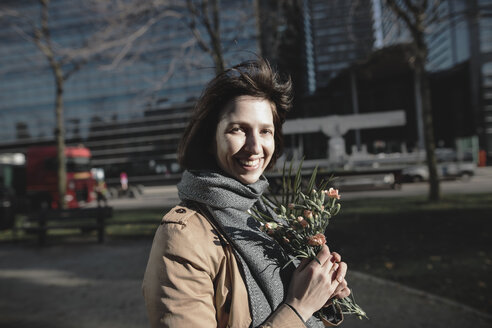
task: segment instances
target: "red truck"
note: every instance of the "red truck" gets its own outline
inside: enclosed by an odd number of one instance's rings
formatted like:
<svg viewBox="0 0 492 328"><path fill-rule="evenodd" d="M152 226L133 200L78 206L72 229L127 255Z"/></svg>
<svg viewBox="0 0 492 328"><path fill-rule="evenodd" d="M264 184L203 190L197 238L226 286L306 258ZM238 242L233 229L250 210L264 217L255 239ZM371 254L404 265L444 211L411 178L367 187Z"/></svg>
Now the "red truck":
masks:
<svg viewBox="0 0 492 328"><path fill-rule="evenodd" d="M15 214L42 208L57 208L59 198L58 189L56 146L36 146L28 149L26 153L8 153L0 154L0 230L8 229L12 227L14 223ZM90 159L91 155L89 149L82 147L67 147L65 151L67 179L67 189L65 198L69 208L77 208L95 199L95 181L91 173Z"/></svg>
<svg viewBox="0 0 492 328"><path fill-rule="evenodd" d="M56 208L58 207L59 196L57 184L57 150L55 146L39 146L27 148L26 156L26 195L33 207ZM95 196L95 184L91 172L91 154L89 149L81 146L77 147L66 147L65 151L67 180L67 185L65 198L68 208L76 208L94 200Z"/></svg>

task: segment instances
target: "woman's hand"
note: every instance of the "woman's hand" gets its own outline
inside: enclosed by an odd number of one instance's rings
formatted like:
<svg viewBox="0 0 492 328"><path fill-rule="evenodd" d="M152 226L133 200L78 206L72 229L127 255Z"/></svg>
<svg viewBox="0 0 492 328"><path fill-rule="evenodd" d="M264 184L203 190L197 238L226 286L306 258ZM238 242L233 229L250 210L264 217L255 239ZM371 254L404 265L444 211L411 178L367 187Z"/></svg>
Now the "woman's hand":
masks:
<svg viewBox="0 0 492 328"><path fill-rule="evenodd" d="M294 272L286 299L286 303L294 307L306 322L312 315L316 311L325 305L331 297L344 295L350 292L346 286L346 282L344 278L347 267L344 262L336 263L340 257L337 253L331 254L328 247L325 244L317 256L319 263L314 260L304 260Z"/></svg>
<svg viewBox="0 0 492 328"><path fill-rule="evenodd" d="M350 295L351 291L348 287L345 277L347 270L347 265L345 262L341 262L341 258L340 254L336 252L331 253L332 257L331 260L334 264L333 275L334 275L333 279L337 279L338 281L342 280L337 287L334 293L330 298L335 298L341 299L346 297Z"/></svg>

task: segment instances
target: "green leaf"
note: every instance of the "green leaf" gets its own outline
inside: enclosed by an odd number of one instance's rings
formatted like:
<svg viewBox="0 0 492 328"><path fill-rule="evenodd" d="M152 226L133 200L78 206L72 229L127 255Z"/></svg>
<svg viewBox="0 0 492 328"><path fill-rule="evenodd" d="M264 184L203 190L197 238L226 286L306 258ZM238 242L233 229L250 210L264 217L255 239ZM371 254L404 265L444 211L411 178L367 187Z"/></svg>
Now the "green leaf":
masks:
<svg viewBox="0 0 492 328"><path fill-rule="evenodd" d="M307 189L307 193L308 195L311 194L311 193L314 188L317 174L318 166L316 166L312 173L312 174L309 181Z"/></svg>
<svg viewBox="0 0 492 328"><path fill-rule="evenodd" d="M287 200L286 202L287 204L293 201L294 195L293 197L294 193L292 183L292 175L293 161L291 161L289 167L289 171L287 177L287 188L288 186L287 193Z"/></svg>
<svg viewBox="0 0 492 328"><path fill-rule="evenodd" d="M294 198L293 202L297 203L299 199L299 192L301 192L302 178L302 167L304 159L304 157L303 157L297 169L294 182L294 191L293 193L295 197Z"/></svg>
<svg viewBox="0 0 492 328"><path fill-rule="evenodd" d="M264 223L267 221L273 221L273 218L261 212L254 208L251 208L252 212L254 212L254 214L252 213L247 213L249 214L254 218L263 223Z"/></svg>
<svg viewBox="0 0 492 328"><path fill-rule="evenodd" d="M281 190L282 198L282 204L285 204L286 202L286 198L285 200L286 194L286 163L285 161L283 166L282 173L282 192Z"/></svg>
<svg viewBox="0 0 492 328"><path fill-rule="evenodd" d="M338 214L340 210L341 206L340 202L339 204L338 202L335 207L334 206L330 212L331 216L334 216Z"/></svg>

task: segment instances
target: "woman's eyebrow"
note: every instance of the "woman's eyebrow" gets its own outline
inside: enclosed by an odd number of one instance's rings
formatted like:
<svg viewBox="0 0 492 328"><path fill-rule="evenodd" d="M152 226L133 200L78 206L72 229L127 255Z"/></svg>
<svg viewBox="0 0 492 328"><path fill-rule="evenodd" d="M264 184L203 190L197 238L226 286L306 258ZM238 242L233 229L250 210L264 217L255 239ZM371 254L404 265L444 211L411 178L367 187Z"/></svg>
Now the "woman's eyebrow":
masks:
<svg viewBox="0 0 492 328"><path fill-rule="evenodd" d="M228 122L228 125L235 125L233 124L242 125L252 125L251 122L244 120L246 121L239 120L236 120ZM262 127L274 127L274 124L272 123L260 123L259 125Z"/></svg>

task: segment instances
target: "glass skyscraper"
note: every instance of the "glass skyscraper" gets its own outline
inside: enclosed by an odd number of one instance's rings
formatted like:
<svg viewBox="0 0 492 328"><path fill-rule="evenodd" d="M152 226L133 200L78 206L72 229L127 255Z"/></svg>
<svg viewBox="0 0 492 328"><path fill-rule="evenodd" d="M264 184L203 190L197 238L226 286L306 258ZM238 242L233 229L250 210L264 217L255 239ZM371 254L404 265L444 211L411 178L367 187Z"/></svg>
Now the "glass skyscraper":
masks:
<svg viewBox="0 0 492 328"><path fill-rule="evenodd" d="M176 170L176 147L194 101L199 95L206 82L216 74L211 56L202 51L184 20L187 14L184 10L180 15L163 15L133 41L94 55L66 80L63 93L66 140L67 145L83 144L92 150L93 165L105 168L109 177L117 177L122 169L130 174L148 176L147 180L152 180L154 175L171 174ZM34 43L32 31L26 19L39 26L42 11L38 1L3 1L0 5L0 110L0 152L24 152L29 145L54 143L55 113L54 107L55 89L53 74L46 59ZM96 36L101 37L106 17L102 13L75 0L51 0L49 10L49 22L50 34L59 59L73 54L75 50L96 41L103 46L115 40L97 41ZM258 48L255 6L252 0L230 1L220 1L220 25L225 65L233 65L244 59L250 59L260 52ZM144 28L146 23L144 16L126 28L129 39ZM63 67L66 72L74 68L71 61ZM207 32L202 28L198 30L208 43Z"/></svg>
<svg viewBox="0 0 492 328"><path fill-rule="evenodd" d="M461 63L468 61L469 71L471 103L470 108L466 108L467 115L471 116L480 142L480 147L487 152L488 158L492 158L492 16L492 0L442 0L438 9L439 19L428 28L427 43L429 51L427 67L428 71L435 72L450 69ZM397 43L408 42L410 37L408 32L394 16L389 9L385 8L382 0L373 0L382 8L378 33L381 37L381 47Z"/></svg>
<svg viewBox="0 0 492 328"><path fill-rule="evenodd" d="M374 25L372 5L370 0L350 1L339 1L309 0L309 11L311 34L312 40L308 40L308 49L311 41L314 49L315 75L316 89L326 86L330 80L334 77L342 70L348 67L356 61L364 58L373 50L375 41L373 24Z"/></svg>

